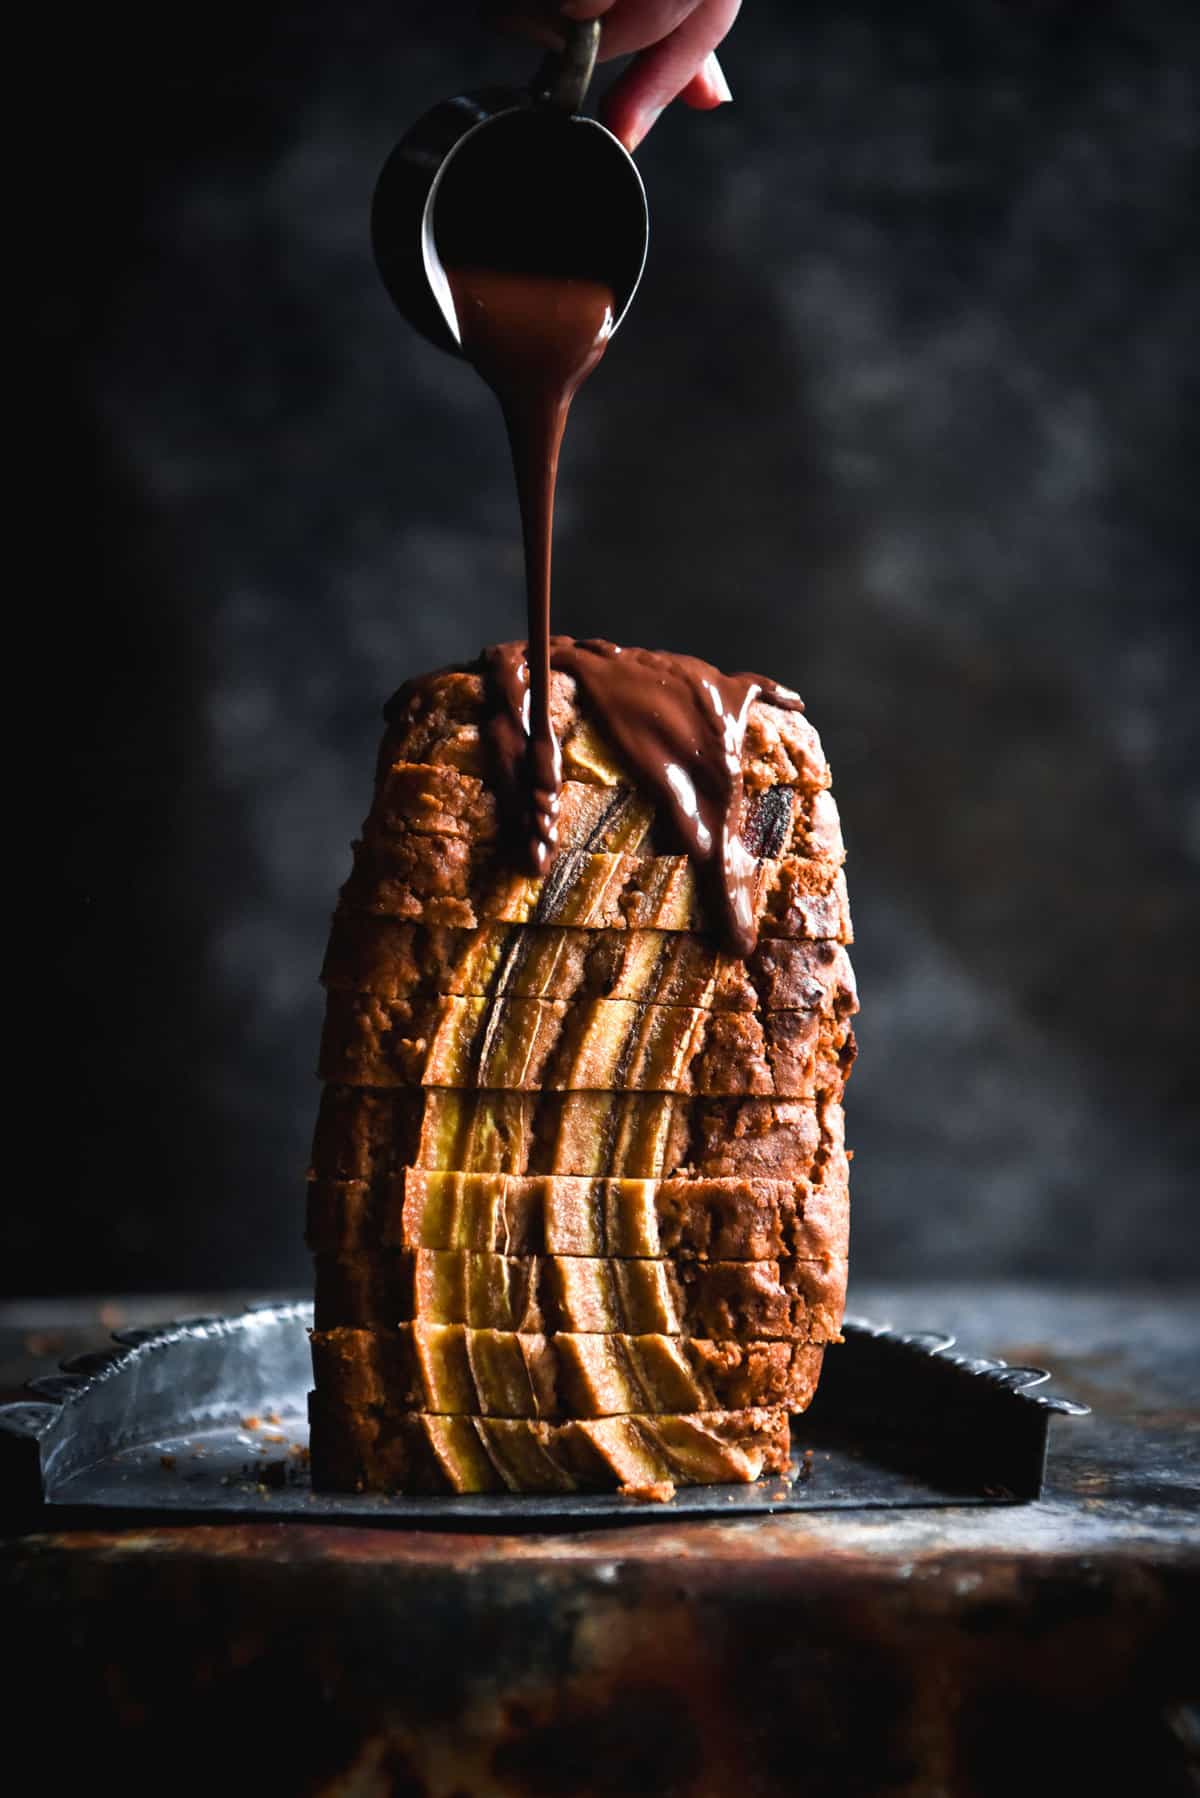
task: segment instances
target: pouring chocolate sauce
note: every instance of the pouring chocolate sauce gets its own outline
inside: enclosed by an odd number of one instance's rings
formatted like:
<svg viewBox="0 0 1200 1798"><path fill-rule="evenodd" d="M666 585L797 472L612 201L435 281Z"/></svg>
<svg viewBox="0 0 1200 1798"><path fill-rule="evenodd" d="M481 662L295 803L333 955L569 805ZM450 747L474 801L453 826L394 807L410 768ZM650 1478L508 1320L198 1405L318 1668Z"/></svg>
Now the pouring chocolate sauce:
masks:
<svg viewBox="0 0 1200 1798"><path fill-rule="evenodd" d="M604 353L613 325L613 291L598 280L454 266L447 273L458 319L462 350L500 400L511 444L523 528L528 610L528 641L495 646L484 653L500 698L491 732L508 788L524 792L527 852L532 870L545 875L556 852L562 766L550 712L551 669L573 676L611 739L671 819L682 847L709 876L726 941L737 954L751 954L756 940L753 881L757 864L738 834L743 794L742 751L750 707L757 697L789 709L803 709L798 696L757 675L728 675L696 658L551 635L551 575L554 498L559 454L571 401Z"/></svg>
<svg viewBox="0 0 1200 1798"><path fill-rule="evenodd" d="M500 400L511 446L523 528L528 610L528 647L521 661L524 691L516 699L527 750L530 858L535 871L544 875L555 852L562 762L550 717L550 596L553 519L557 468L567 415L576 392L601 359L614 325L613 289L596 280L473 268L446 269L457 316L462 350Z"/></svg>

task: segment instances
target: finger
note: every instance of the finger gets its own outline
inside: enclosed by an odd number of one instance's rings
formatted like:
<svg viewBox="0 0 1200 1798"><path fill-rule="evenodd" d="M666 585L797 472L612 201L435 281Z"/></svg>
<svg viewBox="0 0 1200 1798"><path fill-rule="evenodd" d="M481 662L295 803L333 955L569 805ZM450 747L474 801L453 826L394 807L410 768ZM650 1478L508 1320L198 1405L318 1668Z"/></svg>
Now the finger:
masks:
<svg viewBox="0 0 1200 1798"><path fill-rule="evenodd" d="M678 98L687 106L696 110L711 110L732 99L732 93L715 52L707 57L701 67L679 94Z"/></svg>
<svg viewBox="0 0 1200 1798"><path fill-rule="evenodd" d="M582 22L598 18L603 20L600 61L631 54L659 42L677 28L704 0L561 0L490 0L484 0L484 19L492 28L546 45L560 46L563 39L563 21Z"/></svg>
<svg viewBox="0 0 1200 1798"><path fill-rule="evenodd" d="M704 4L704 0L564 0L560 6L559 0L484 0L483 15L486 24L508 35L522 37L546 47L562 48L563 21L582 22L600 17L603 27L598 60L604 61L635 53L663 41Z"/></svg>
<svg viewBox="0 0 1200 1798"><path fill-rule="evenodd" d="M704 0L667 39L637 57L606 97L600 114L605 122L631 151L644 137L667 104L687 89L733 24L740 7L740 0ZM722 95L730 92L721 75Z"/></svg>
<svg viewBox="0 0 1200 1798"><path fill-rule="evenodd" d="M665 40L703 6L706 0L617 0L603 16L603 26L599 57L601 61L631 54L653 46Z"/></svg>

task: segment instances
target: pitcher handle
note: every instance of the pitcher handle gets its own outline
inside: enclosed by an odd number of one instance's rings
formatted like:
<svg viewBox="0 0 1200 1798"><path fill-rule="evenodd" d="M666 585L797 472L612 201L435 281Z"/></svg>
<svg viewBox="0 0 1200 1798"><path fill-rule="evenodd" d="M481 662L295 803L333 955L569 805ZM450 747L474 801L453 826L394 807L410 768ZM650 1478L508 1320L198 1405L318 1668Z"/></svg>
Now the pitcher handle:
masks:
<svg viewBox="0 0 1200 1798"><path fill-rule="evenodd" d="M565 42L562 51L552 52L545 58L531 82L531 91L536 101L571 114L582 112L596 63L601 33L601 20L565 23Z"/></svg>

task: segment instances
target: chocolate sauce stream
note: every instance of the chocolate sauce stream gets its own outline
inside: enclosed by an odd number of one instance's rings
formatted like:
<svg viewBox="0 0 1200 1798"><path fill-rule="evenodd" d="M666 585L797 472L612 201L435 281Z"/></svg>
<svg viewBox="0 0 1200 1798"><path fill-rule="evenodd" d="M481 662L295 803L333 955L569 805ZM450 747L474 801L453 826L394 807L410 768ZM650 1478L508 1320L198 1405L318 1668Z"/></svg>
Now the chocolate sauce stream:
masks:
<svg viewBox="0 0 1200 1798"><path fill-rule="evenodd" d="M515 710L527 769L530 858L535 871L544 876L555 853L562 761L550 718L550 596L554 500L558 461L567 415L574 395L601 358L614 325L613 290L599 281L457 266L447 270L463 351L500 400L510 440L522 519L526 569L529 641L527 662L521 658L522 688Z"/></svg>
<svg viewBox="0 0 1200 1798"><path fill-rule="evenodd" d="M727 675L697 658L550 635L550 587L554 496L558 458L571 400L603 354L615 317L612 291L598 281L456 266L447 270L464 353L498 397L506 420L520 500L527 574L528 642L498 645L484 652L501 701L492 722L492 737L509 795L523 795L529 862L544 877L556 851L562 766L549 706L552 668L572 676L617 749L672 820L682 847L706 874L727 945L738 955L749 955L755 947L754 880L757 863L738 835L743 803L742 752L750 707L758 697L788 709L803 709L798 696L755 674Z"/></svg>

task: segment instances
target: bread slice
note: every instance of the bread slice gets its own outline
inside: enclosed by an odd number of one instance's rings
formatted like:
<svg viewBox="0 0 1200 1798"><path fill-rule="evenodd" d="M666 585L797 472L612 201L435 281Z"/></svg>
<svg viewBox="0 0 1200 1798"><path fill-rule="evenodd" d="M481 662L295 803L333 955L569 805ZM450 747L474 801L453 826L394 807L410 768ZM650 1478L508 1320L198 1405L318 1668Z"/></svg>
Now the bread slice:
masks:
<svg viewBox="0 0 1200 1798"><path fill-rule="evenodd" d="M706 911L694 864L684 855L648 857L632 852L564 851L544 878L520 872L509 857L488 846L478 849L460 839L410 833L357 844L352 871L340 894L342 906L395 920L472 929L491 922L550 924L592 929L710 930L716 922ZM843 940L850 929L839 838L822 858L790 856L758 863L752 898L753 913L763 934L776 937Z"/></svg>
<svg viewBox="0 0 1200 1798"><path fill-rule="evenodd" d="M790 1470L790 1438L787 1411L770 1408L659 1416L626 1416L561 1423L387 1413L369 1409L347 1410L312 1393L309 1400L312 1479L317 1489L462 1494L511 1491L557 1493L624 1488L639 1496L670 1498L674 1486L754 1481L765 1472L785 1474Z"/></svg>
<svg viewBox="0 0 1200 1798"><path fill-rule="evenodd" d="M388 1331L340 1328L312 1335L314 1382L324 1401L348 1410L423 1411L434 1414L562 1419L782 1406L794 1413L802 1412L813 1397L820 1371L824 1346L786 1341L720 1342L655 1334L526 1334L415 1322Z"/></svg>
<svg viewBox="0 0 1200 1798"><path fill-rule="evenodd" d="M439 996L424 1006L332 991L328 997L319 1072L326 1081L370 1087L423 1086L468 1089L590 1091L801 1097L841 1090L856 1051L848 1018L814 1011L780 1011L763 1014L714 1012L697 1007L643 1005L631 1000L470 999Z"/></svg>
<svg viewBox="0 0 1200 1798"><path fill-rule="evenodd" d="M809 1261L775 1259L751 1262L700 1262L582 1257L510 1257L480 1252L414 1250L358 1259L316 1258L315 1321L318 1331L339 1327L392 1328L405 1321L462 1324L475 1328L515 1331L685 1335L717 1339L754 1338L825 1342L838 1340L845 1302L846 1264L843 1260Z"/></svg>
<svg viewBox="0 0 1200 1798"><path fill-rule="evenodd" d="M320 1179L375 1181L406 1168L491 1173L650 1178L721 1177L822 1180L825 1166L844 1153L844 1123L840 1102L824 1094L811 1101L749 1098L693 1098L650 1094L469 1092L442 1090L375 1090L329 1084L323 1092L313 1144L312 1173Z"/></svg>
<svg viewBox="0 0 1200 1798"><path fill-rule="evenodd" d="M421 676L396 692L386 708L388 724L379 755L379 776L396 762L423 763L452 767L498 784L485 729L495 702L482 661L472 667L451 668ZM750 793L780 785L810 788L828 787L830 775L817 733L802 712L784 709L760 698L749 709L741 757L743 780ZM560 745L565 779L610 786L627 778L627 771L579 698L574 679L556 670L551 675L551 720Z"/></svg>
<svg viewBox="0 0 1200 1798"><path fill-rule="evenodd" d="M453 769L400 762L382 771L363 833L365 837L413 833L460 838L477 847L498 840L512 824L497 792L481 780ZM560 790L557 829L559 848L586 847L593 852L634 850L648 856L679 851L678 839L658 821L653 804L628 785L600 786L567 779ZM738 834L748 852L757 858L819 854L837 815L827 789L780 786L744 795L736 817Z"/></svg>
<svg viewBox="0 0 1200 1798"><path fill-rule="evenodd" d="M469 930L420 925L343 910L335 915L321 978L326 987L420 1006L436 995L470 998L610 999L735 1011L834 1009L848 1015L857 1005L854 977L846 950L839 942L764 938L747 961L721 952L711 939L686 933L651 930L612 931L496 924Z"/></svg>
<svg viewBox="0 0 1200 1798"><path fill-rule="evenodd" d="M348 1260L406 1248L655 1259L671 1256L705 1260L816 1259L845 1256L848 1249L848 1173L844 1157L825 1166L823 1183L726 1178L653 1180L471 1174L410 1168L384 1178L376 1190L364 1180L309 1182L306 1241L313 1252Z"/></svg>

